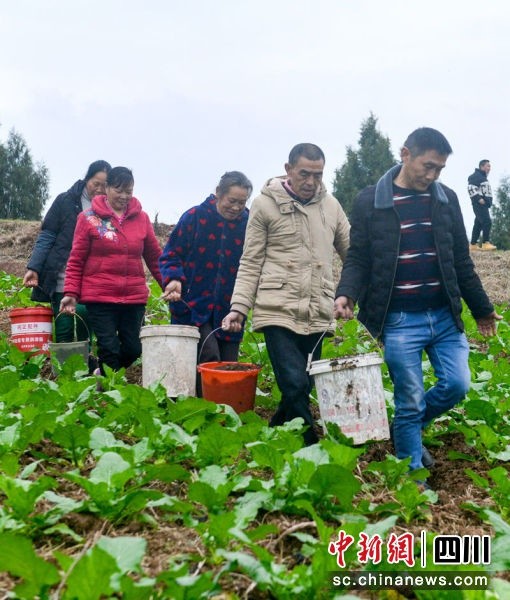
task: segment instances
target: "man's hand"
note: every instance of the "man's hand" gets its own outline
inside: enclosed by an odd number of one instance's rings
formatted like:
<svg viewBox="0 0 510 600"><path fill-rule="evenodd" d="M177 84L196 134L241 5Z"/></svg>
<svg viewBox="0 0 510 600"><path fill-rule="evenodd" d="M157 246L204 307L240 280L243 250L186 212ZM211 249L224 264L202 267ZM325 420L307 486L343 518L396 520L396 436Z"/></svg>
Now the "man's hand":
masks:
<svg viewBox="0 0 510 600"><path fill-rule="evenodd" d="M61 301L59 309L61 313L62 312L70 314L74 314L76 311L77 299L72 296L64 296Z"/></svg>
<svg viewBox="0 0 510 600"><path fill-rule="evenodd" d="M232 311L226 315L222 322L222 330L232 332L241 332L245 317L242 313L236 311Z"/></svg>
<svg viewBox="0 0 510 600"><path fill-rule="evenodd" d="M503 319L503 316L498 314L494 311L487 316L477 319L476 320L477 326L479 333L485 337L494 336L497 330L496 326L496 322Z"/></svg>
<svg viewBox="0 0 510 600"><path fill-rule="evenodd" d="M481 205L485 205L485 201L482 197L482 199L480 199L478 203Z"/></svg>
<svg viewBox="0 0 510 600"><path fill-rule="evenodd" d="M334 318L336 319L340 318L347 319L352 319L354 315L354 302L351 298L344 296L339 296L334 303Z"/></svg>
<svg viewBox="0 0 510 600"><path fill-rule="evenodd" d="M182 287L182 283L178 280L171 280L165 288L162 296L164 300L169 301L175 302L181 300Z"/></svg>
<svg viewBox="0 0 510 600"><path fill-rule="evenodd" d="M23 280L23 285L26 287L34 287L38 286L39 282L38 277L38 273L32 270L28 269L25 274Z"/></svg>

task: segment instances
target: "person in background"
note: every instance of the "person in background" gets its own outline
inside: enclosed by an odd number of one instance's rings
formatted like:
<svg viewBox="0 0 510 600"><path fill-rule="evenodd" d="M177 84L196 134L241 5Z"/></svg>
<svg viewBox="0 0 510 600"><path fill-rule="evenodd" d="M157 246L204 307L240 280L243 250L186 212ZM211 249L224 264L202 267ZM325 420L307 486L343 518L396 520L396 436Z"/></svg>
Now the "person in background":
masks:
<svg viewBox="0 0 510 600"><path fill-rule="evenodd" d="M253 306L253 330L263 332L267 349L281 395L281 401L270 422L271 427L280 425L297 417L302 418L306 429L303 435L306 445L318 442L309 403L313 382L307 371L308 355L312 353L314 361L320 358L323 333L332 331L334 291L333 274L333 259L335 250L343 260L346 256L349 240L349 223L340 203L327 192L322 182L325 160L323 151L316 144L300 143L293 148L285 165L286 176L271 178L253 202L248 223L245 244L231 302L231 310L224 320L224 328L228 331L239 331L249 311Z"/></svg>
<svg viewBox="0 0 510 600"><path fill-rule="evenodd" d="M477 250L492 251L497 249L496 246L490 243L490 234L492 223L490 212L490 208L493 200L491 186L488 180L488 175L491 169L491 165L489 160L485 159L480 161L479 166L468 178L468 191L472 204L475 217L471 238L470 250ZM480 233L482 237L480 247L479 243Z"/></svg>
<svg viewBox="0 0 510 600"><path fill-rule="evenodd" d="M499 319L483 288L470 257L468 241L457 196L452 190L437 181L453 148L438 130L424 127L410 133L401 150L401 163L388 171L377 184L361 191L355 202L351 216L351 233L350 246L336 293L335 317L352 319L354 304L359 303L358 318L374 336L383 340L385 358L394 387L394 418L390 428L397 457L401 459L410 458L410 469L432 468L434 460L422 443L422 431L429 423L461 401L469 389L470 373L468 362L469 349L461 316L463 298L471 311L483 336L493 335ZM425 392L422 369L422 351L428 354L437 382Z"/></svg>
<svg viewBox="0 0 510 600"><path fill-rule="evenodd" d="M76 181L69 190L58 195L50 207L44 219L24 276L23 283L25 287L32 287L32 300L39 302L50 302L55 316L59 314L61 301L63 297L65 268L71 250L74 232L78 216L82 211L90 208L92 200L96 195L104 194L107 175L111 168L110 164L103 160L98 160L90 164L84 179ZM74 340L74 319L64 314L55 320L55 339L57 343L70 342ZM75 309L81 319L76 319L76 332L78 340L86 340L89 336L86 308L80 304Z"/></svg>
<svg viewBox="0 0 510 600"><path fill-rule="evenodd" d="M141 344L139 336L149 292L142 259L161 286L161 277L158 266L158 260L161 250L148 215L143 211L140 203L133 195L134 178L132 172L124 167L114 167L108 174L106 182L106 194L94 197L91 208L79 214L71 252L66 269L63 297L60 310L74 314L78 302L85 304L97 341L100 372L104 374L103 366L107 365L114 370L130 366L141 354Z"/></svg>
<svg viewBox="0 0 510 600"><path fill-rule="evenodd" d="M244 174L238 171L230 171L222 176L214 194L209 195L200 205L193 207L184 213L170 235L159 261L164 287L163 298L170 302L171 319L174 324L192 325L199 328L200 336L197 352L199 362L224 361L237 361L242 330L231 333L221 329L222 320L229 311L231 297L243 247L248 216L246 205L252 191L252 184ZM197 376L197 396L202 396L200 376Z"/></svg>

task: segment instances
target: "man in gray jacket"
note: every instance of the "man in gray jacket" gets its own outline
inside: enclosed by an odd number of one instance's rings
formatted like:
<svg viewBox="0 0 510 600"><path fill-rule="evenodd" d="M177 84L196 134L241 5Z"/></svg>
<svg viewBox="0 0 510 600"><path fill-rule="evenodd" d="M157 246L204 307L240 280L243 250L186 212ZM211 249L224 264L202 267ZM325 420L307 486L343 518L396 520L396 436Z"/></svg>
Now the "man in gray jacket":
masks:
<svg viewBox="0 0 510 600"><path fill-rule="evenodd" d="M325 158L321 149L314 144L302 143L293 148L285 165L286 175L270 179L253 202L250 212L243 252L231 302L231 311L223 320L223 329L238 332L249 311L253 308L253 329L264 333L267 349L281 394L281 401L269 425L279 425L301 416L307 428L304 433L305 444L318 442L309 406L309 395L314 384L306 369L308 355L313 352L313 360L320 359L322 334L326 331L334 331L333 316L334 287L333 278L333 259L335 251L344 259L349 245L349 222L339 202L327 192L322 182Z"/></svg>

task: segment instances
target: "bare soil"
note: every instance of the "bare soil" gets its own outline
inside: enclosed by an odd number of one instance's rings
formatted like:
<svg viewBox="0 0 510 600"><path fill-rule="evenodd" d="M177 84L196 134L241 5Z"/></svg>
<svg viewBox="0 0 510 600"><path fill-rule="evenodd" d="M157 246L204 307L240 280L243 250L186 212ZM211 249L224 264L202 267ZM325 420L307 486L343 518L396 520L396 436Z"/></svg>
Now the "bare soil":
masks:
<svg viewBox="0 0 510 600"><path fill-rule="evenodd" d="M463 535L472 534L480 535L491 533L490 528L482 523L476 515L463 507L466 502L473 501L480 505L491 506L490 498L474 485L463 470L469 468L485 478L490 466L477 454L475 449L467 445L461 435L443 435L441 439L442 445L431 450L436 462L429 481L439 497L438 503L432 506L429 523L401 527L419 535L419 530L424 528L438 533ZM73 523L72 527L86 536L92 542L99 532L111 535L143 535L148 541L148 550L145 566L148 575L157 575L167 564L167 559L178 551L202 552L200 538L193 536L190 529L167 523L156 530L134 523L116 531L112 526L91 517L87 522ZM0 270L22 277L40 226L39 222L0 221ZM474 263L486 290L494 304L506 304L510 302L510 252L479 252L473 254ZM390 441L371 444L360 462L360 473L370 461L380 460L393 451ZM268 598L255 592L247 592L251 582L242 575L238 580L231 580L226 587L240 596L252 598ZM141 367L136 365L127 370L128 381L141 385ZM282 533L299 525L299 521L290 521L288 515L276 520ZM282 556L287 563L292 560L292 548L284 544L284 533L279 536ZM0 330L11 333L7 311L0 309ZM159 225L159 236L162 246L165 242L171 226ZM451 461L447 454L453 451L464 454L471 459ZM11 589L13 581L0 574L0 589ZM271 412L261 407L256 407L255 411L264 418L270 418ZM84 519L85 515L76 515L76 519ZM48 555L52 548L46 548ZM48 377L52 376L48 369Z"/></svg>
<svg viewBox="0 0 510 600"><path fill-rule="evenodd" d="M33 249L34 243L40 230L41 223L37 221L3 220L0 219L0 270L16 276L23 277L26 270L26 266ZM155 231L161 246L163 247L173 226L161 223L155 224Z"/></svg>
<svg viewBox="0 0 510 600"><path fill-rule="evenodd" d="M250 371L254 369L253 365L245 363L231 363L227 364L223 364L208 368L211 370L222 371Z"/></svg>

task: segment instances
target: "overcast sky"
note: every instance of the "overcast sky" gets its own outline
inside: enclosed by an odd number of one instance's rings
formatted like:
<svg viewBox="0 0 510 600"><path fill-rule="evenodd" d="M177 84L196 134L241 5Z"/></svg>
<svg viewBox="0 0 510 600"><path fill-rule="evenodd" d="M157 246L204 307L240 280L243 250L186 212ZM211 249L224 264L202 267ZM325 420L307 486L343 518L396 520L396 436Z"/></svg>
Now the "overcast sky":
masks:
<svg viewBox="0 0 510 600"><path fill-rule="evenodd" d="M381 132L390 138L395 155L409 132L422 125L437 128L445 134L454 150L441 179L459 194L468 230L474 220L466 190L467 177L484 157L492 161L491 183L495 189L510 169L510 77L510 4L507 0L414 2L410 0L185 0L0 0L0 140L5 141L11 127L23 135L35 160L44 162L49 170L51 199L84 175L88 164L97 158L134 169L135 193L152 219L159 212L159 222L175 223L181 213L213 192L220 176L227 170L241 170L252 180L256 193L269 177L282 174L290 147L305 140L320 145L326 154L325 184L331 191L334 170L344 162L346 146L357 146L360 125L373 111Z"/></svg>

